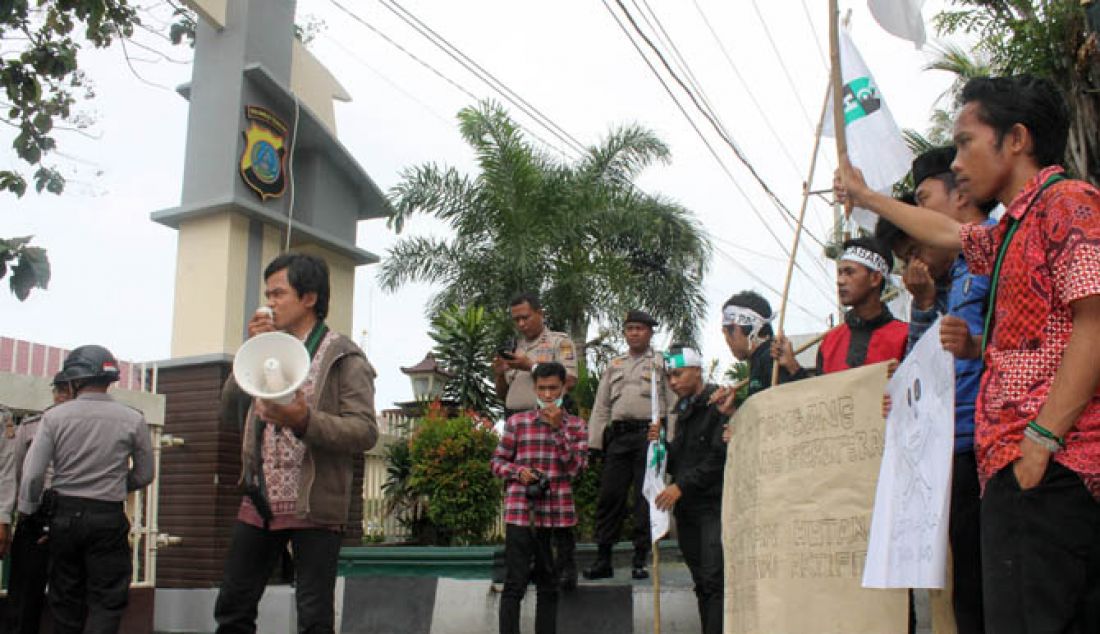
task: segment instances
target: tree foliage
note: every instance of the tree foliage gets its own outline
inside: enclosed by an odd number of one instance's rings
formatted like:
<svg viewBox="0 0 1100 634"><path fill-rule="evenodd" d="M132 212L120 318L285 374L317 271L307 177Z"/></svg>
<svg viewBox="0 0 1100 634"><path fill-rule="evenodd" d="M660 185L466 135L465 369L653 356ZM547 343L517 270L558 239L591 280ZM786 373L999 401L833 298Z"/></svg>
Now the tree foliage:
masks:
<svg viewBox="0 0 1100 634"><path fill-rule="evenodd" d="M0 238L0 280L10 273L9 282L11 290L20 301L25 300L33 288L47 289L50 278L50 266L44 249L28 245L33 236L27 236L18 238L4 239Z"/></svg>
<svg viewBox="0 0 1100 634"><path fill-rule="evenodd" d="M435 342L433 353L443 369L451 375L444 386L443 395L444 401L494 418L500 414L502 406L496 394L492 377L491 361L497 347L502 340L500 323L504 320L493 320L484 308L477 306L451 306L442 311L433 319L430 335Z"/></svg>
<svg viewBox="0 0 1100 634"><path fill-rule="evenodd" d="M87 79L79 67L78 56L81 46L76 36L98 48L109 46L116 37L129 37L140 22L135 9L124 0L88 0L38 1L33 8L28 0L0 1L0 38L6 46L0 51L0 86L3 90L2 121L19 132L11 143L16 155L34 170L31 176L36 191L60 194L66 182L57 169L46 162L47 155L57 147L56 132L64 127L58 123L73 122L77 128L86 124L75 117L74 107L78 94L88 97L93 96ZM28 181L24 173L14 170L0 170L0 188L21 197L27 191Z"/></svg>
<svg viewBox="0 0 1100 634"><path fill-rule="evenodd" d="M1071 130L1065 161L1067 167L1078 176L1100 185L1100 135L1096 134L1100 119L1100 55L1095 24L1090 25L1085 5L1078 0L952 0L950 7L936 16L935 21L940 35L963 34L977 38L975 50L981 58L987 55L990 74L1009 74L1028 73L1048 77L1064 91L1071 109Z"/></svg>
<svg viewBox="0 0 1100 634"><path fill-rule="evenodd" d="M644 168L669 159L669 148L651 132L635 125L617 128L576 162L561 161L534 147L503 108L489 101L459 112L459 132L475 152L478 174L466 175L453 168L430 163L408 168L390 194L396 211L389 224L399 234L415 214L428 214L446 223L450 230L448 238L406 237L396 243L382 264L380 282L390 292L412 281L443 284L428 309L431 315L452 304L503 308L518 291L540 292L551 327L569 332L575 341L583 345L590 323L617 326L628 308L646 307L684 340L693 341L705 307L701 281L708 267L711 248L704 231L689 211L669 199L640 192L632 183Z"/></svg>
<svg viewBox="0 0 1100 634"><path fill-rule="evenodd" d="M91 98L95 94L79 64L78 54L84 41L98 48L107 47L117 37L128 38L140 22L135 9L124 0L39 0L33 4L28 0L0 0L0 82L0 121L18 131L11 144L15 154L28 168L0 169L0 190L22 198L32 181L36 192L62 193L66 183L60 171L48 161L49 154L56 149L58 131L86 128L89 122L74 109L78 97ZM25 246L29 238L0 239L0 280L10 271L10 286L18 299L25 300L32 288L46 289L50 276L48 259L44 248Z"/></svg>

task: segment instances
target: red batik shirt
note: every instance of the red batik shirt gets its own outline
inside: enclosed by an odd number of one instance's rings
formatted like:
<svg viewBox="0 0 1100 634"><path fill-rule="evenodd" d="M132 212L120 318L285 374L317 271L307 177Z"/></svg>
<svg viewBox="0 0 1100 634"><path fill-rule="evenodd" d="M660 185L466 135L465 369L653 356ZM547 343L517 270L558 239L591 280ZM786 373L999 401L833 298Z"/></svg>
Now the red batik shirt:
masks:
<svg viewBox="0 0 1100 634"><path fill-rule="evenodd" d="M577 523L571 481L585 465L587 454L587 428L583 419L563 413L563 424L556 430L540 419L538 409L514 414L506 421L501 438L491 461L492 473L505 481L505 523L523 526L528 526L529 502L526 496L526 487L518 479L521 468L526 467L548 475L550 479L550 490L542 499L535 501L535 526L540 527L571 527Z"/></svg>
<svg viewBox="0 0 1100 634"><path fill-rule="evenodd" d="M975 447L982 487L994 474L1020 457L1019 445L1028 422L1035 419L1047 399L1055 373L1061 363L1072 329L1072 302L1100 293L1100 191L1083 181L1066 180L1053 184L1039 196L1040 189L1050 176L1064 171L1059 167L1048 167L1031 179L1008 208L1002 221L995 226L964 225L960 232L965 257L972 273L991 276L999 250L1008 230L1008 217L1022 219L1002 263L992 331L985 355L985 369L977 402ZM1053 455L1055 460L1078 474L1095 497L1100 498L1100 394L1098 390L1065 437L1066 449Z"/></svg>

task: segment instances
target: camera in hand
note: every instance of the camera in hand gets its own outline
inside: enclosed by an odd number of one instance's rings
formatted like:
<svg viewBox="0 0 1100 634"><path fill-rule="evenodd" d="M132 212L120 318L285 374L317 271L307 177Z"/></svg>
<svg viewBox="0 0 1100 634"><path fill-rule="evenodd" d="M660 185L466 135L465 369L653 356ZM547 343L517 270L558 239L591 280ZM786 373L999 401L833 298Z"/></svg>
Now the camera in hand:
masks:
<svg viewBox="0 0 1100 634"><path fill-rule="evenodd" d="M550 488L550 479L547 474L539 472L535 472L536 480L526 486L526 497L531 500L537 500L545 498Z"/></svg>
<svg viewBox="0 0 1100 634"><path fill-rule="evenodd" d="M508 341L503 345L498 348L497 352L500 357L507 360L512 360L516 358L514 353L516 346L515 339Z"/></svg>

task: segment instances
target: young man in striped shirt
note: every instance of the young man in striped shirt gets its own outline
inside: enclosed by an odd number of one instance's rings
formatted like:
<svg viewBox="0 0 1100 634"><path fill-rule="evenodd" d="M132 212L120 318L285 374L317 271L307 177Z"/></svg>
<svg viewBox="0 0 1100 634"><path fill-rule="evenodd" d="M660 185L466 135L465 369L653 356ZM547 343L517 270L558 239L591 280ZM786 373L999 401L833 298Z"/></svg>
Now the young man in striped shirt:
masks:
<svg viewBox="0 0 1100 634"><path fill-rule="evenodd" d="M536 409L515 414L507 420L491 464L493 474L505 481L505 544L506 576L499 612L499 630L501 634L519 634L520 603L532 574L537 586L536 634L553 634L556 630L558 590L554 572L552 545L553 529L575 526L576 518L571 482L585 465L587 454L587 431L585 421L569 414L561 407L567 372L562 364L556 362L536 363L531 372L536 394Z"/></svg>

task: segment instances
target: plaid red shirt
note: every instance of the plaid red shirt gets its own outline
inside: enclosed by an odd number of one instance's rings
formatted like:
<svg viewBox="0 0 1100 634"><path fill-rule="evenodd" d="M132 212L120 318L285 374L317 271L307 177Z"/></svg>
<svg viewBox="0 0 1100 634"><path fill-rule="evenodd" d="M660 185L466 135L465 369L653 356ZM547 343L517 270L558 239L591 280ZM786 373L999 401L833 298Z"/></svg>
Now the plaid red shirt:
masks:
<svg viewBox="0 0 1100 634"><path fill-rule="evenodd" d="M1059 167L1048 167L1032 178L1008 208L1002 221L995 226L965 225L960 232L965 258L975 274L991 275L1001 245L1008 230L1008 216L1021 221L1002 263L992 332L985 355L986 370L982 378L976 413L976 450L983 486L994 474L1020 457L1019 443L1028 422L1034 419L1047 399L1054 376L1061 363L1072 329L1071 302L1100 293L1100 191L1083 181L1069 180L1054 184L1038 196L1041 187L1051 175L1064 171ZM1099 390L1066 436L1066 447L1053 458L1079 475L1093 495L1100 499L1100 394Z"/></svg>
<svg viewBox="0 0 1100 634"><path fill-rule="evenodd" d="M545 497L535 502L535 523L537 527L570 527L577 523L571 481L585 465L587 457L587 427L584 419L565 414L562 426L556 430L546 423L539 420L539 410L531 410L513 415L505 423L502 435L491 462L492 473L505 481L505 523L527 527L529 509L525 486L517 479L521 468L526 467L548 475L550 479L550 489Z"/></svg>

